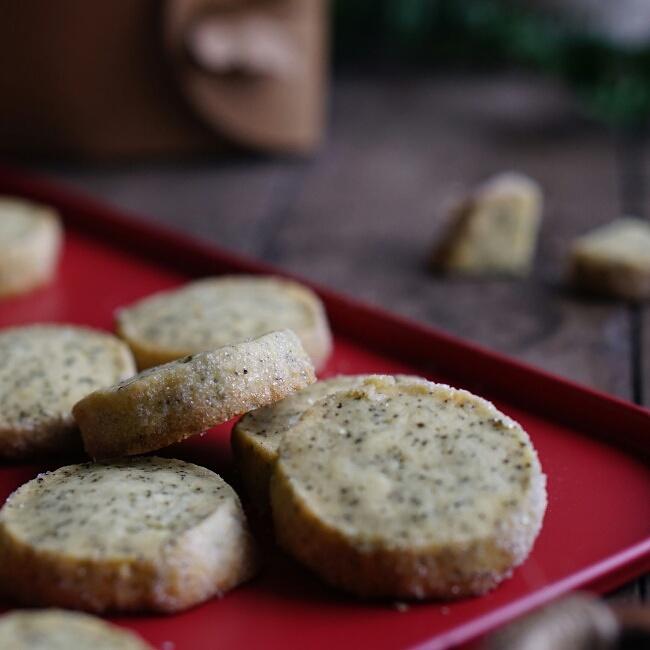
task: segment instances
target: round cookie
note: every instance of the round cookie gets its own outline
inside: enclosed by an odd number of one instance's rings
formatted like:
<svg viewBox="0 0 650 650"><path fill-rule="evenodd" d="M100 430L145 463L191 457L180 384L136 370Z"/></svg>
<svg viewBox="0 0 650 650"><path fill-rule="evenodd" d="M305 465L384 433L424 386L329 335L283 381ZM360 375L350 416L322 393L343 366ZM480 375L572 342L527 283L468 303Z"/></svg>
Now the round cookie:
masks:
<svg viewBox="0 0 650 650"><path fill-rule="evenodd" d="M0 512L0 583L8 592L7 596L22 604L80 609L96 612L179 611L223 593L252 576L256 565L252 542L238 496L219 476L206 469L183 461L153 457L105 463L67 466L28 482L11 495Z"/></svg>
<svg viewBox="0 0 650 650"><path fill-rule="evenodd" d="M143 453L164 447L227 421L250 410L280 400L315 381L314 369L308 356L294 332L286 330L267 334L257 339L197 354L147 370L115 386L93 392L73 407L74 416L80 427L86 452L94 458L101 459Z"/></svg>
<svg viewBox="0 0 650 650"><path fill-rule="evenodd" d="M81 449L81 441L71 410L76 402L96 389L111 385L132 375L136 369L130 350L126 344L110 334L75 326L50 324L11 328L0 331L0 449L0 458L22 458Z"/></svg>
<svg viewBox="0 0 650 650"><path fill-rule="evenodd" d="M0 197L0 297L26 292L51 280L54 274L60 251L62 238L62 228L59 217L53 209L13 197Z"/></svg>
<svg viewBox="0 0 650 650"><path fill-rule="evenodd" d="M233 428L231 442L234 456L248 496L251 502L261 514L267 514L270 508L269 497L269 484L272 472L278 457L278 450L284 433L293 426L308 409L321 399L339 391L380 382L418 381L416 377L376 375L352 375L336 377L319 381L304 389L274 404L251 411L242 417Z"/></svg>
<svg viewBox="0 0 650 650"><path fill-rule="evenodd" d="M117 333L130 344L140 369L168 362L193 353L209 350L260 336L274 330L291 329L297 334L317 369L323 366L331 351L331 336L324 308L319 298L309 289L295 282L275 277L241 275L202 279L188 284L179 289L158 293L119 311L117 315Z"/></svg>
<svg viewBox="0 0 650 650"><path fill-rule="evenodd" d="M574 241L570 253L569 272L571 280L575 287L594 294L639 302L650 301L650 223L645 219L623 217L592 230Z"/></svg>
<svg viewBox="0 0 650 650"><path fill-rule="evenodd" d="M0 647L15 650L101 650L151 650L151 647L134 634L124 629L111 625L96 617L86 614L52 609L36 611L17 611L0 617Z"/></svg>
<svg viewBox="0 0 650 650"><path fill-rule="evenodd" d="M280 544L329 583L359 595L401 598L454 598L485 593L509 575L526 558L539 531L546 506L545 477L528 436L519 425L498 411L492 404L465 391L423 381L355 389L337 393L318 402L284 435L276 468L271 479L271 504L276 535Z"/></svg>

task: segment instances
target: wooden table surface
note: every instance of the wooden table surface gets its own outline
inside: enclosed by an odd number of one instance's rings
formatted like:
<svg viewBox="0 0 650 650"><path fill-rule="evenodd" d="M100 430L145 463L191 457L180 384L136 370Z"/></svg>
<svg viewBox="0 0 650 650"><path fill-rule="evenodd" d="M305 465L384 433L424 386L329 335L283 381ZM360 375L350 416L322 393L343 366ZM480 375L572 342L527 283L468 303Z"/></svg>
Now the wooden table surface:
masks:
<svg viewBox="0 0 650 650"><path fill-rule="evenodd" d="M329 137L318 155L309 160L246 157L224 160L202 160L110 165L36 165L37 169L108 201L224 246L268 261L352 295L431 324L601 390L650 407L650 313L619 302L584 299L571 294L563 283L568 246L574 236L624 213L646 216L646 149L641 138L617 135L584 119L564 91L534 78L506 76L346 75L334 81ZM514 169L538 179L545 191L545 212L535 271L524 281L444 279L429 274L425 262L438 230L436 214L445 200L459 190L497 172ZM633 582L614 597L646 601L648 578Z"/></svg>

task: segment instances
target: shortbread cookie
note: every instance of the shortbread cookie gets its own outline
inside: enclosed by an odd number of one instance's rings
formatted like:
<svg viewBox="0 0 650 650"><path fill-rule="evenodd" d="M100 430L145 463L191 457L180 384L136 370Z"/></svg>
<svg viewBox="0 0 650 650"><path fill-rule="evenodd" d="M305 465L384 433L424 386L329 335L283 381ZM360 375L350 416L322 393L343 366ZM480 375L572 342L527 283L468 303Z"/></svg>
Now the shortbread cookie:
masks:
<svg viewBox="0 0 650 650"><path fill-rule="evenodd" d="M510 172L496 176L480 186L454 206L449 216L450 222L448 230L434 252L433 265L448 272L475 275L525 275L531 268L534 256L542 210L542 193L538 184L524 175Z"/></svg>
<svg viewBox="0 0 650 650"><path fill-rule="evenodd" d="M449 598L485 593L505 578L526 558L539 531L546 505L545 479L535 451L523 429L488 402L463 390L423 381L352 389L332 395L314 405L283 437L278 461L271 480L271 501L276 535L281 545L328 582L359 595L404 598Z"/></svg>
<svg viewBox="0 0 650 650"><path fill-rule="evenodd" d="M112 335L85 328L63 325L36 325L0 330L0 458L23 458L81 448L81 440L71 410L76 402L98 388L109 386L130 376L135 372L135 365L128 346Z"/></svg>
<svg viewBox="0 0 650 650"><path fill-rule="evenodd" d="M650 300L650 223L644 220L627 217L619 219L588 233L574 242L571 253L571 276L574 284L592 293L636 301Z"/></svg>
<svg viewBox="0 0 650 650"><path fill-rule="evenodd" d="M151 650L151 647L134 634L126 630L107 623L91 615L61 610L52 609L33 611L18 611L0 617L0 648L18 650Z"/></svg>
<svg viewBox="0 0 650 650"><path fill-rule="evenodd" d="M297 283L276 277L252 276L226 276L196 281L176 290L158 293L118 312L117 317L117 331L130 345L141 369L168 362L193 353L209 350L260 336L274 330L291 329L297 334L315 366L319 368L326 362L331 350L331 335L322 303L312 291Z"/></svg>
<svg viewBox="0 0 650 650"><path fill-rule="evenodd" d="M0 297L26 292L51 280L54 274L60 251L62 236L62 229L59 217L53 209L13 197L0 197Z"/></svg>
<svg viewBox="0 0 650 650"><path fill-rule="evenodd" d="M22 604L80 609L96 612L179 611L223 593L251 577L255 568L254 551L238 496L219 476L204 468L182 461L155 457L68 466L40 476L24 485L11 495L0 512L0 584L12 599Z"/></svg>
<svg viewBox="0 0 650 650"><path fill-rule="evenodd" d="M197 354L145 371L118 385L92 393L74 406L73 414L80 427L86 451L94 458L106 458L143 453L161 448L217 425L245 412L282 399L315 381L314 368L294 332L286 330L267 334L257 339Z"/></svg>
<svg viewBox="0 0 650 650"><path fill-rule="evenodd" d="M310 407L320 400L336 392L378 382L382 384L404 381L412 381L418 378L401 376L392 377L384 375L353 375L351 376L340 376L318 382L274 404L251 411L242 417L233 429L231 442L235 459L250 501L261 514L267 514L269 510L269 482L278 454L278 450L284 433L292 427Z"/></svg>

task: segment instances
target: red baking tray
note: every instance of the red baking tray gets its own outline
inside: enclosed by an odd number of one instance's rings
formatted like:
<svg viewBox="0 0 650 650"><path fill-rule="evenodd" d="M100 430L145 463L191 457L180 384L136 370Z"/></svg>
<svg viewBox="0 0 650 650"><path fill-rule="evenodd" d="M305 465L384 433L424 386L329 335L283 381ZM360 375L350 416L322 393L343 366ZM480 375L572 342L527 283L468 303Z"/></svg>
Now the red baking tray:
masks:
<svg viewBox="0 0 650 650"><path fill-rule="evenodd" d="M335 352L324 373L413 372L485 395L528 429L548 478L549 503L543 529L530 557L513 577L487 596L451 602L433 602L403 605L389 602L362 602L330 590L288 558L272 550L261 576L224 597L174 616L119 617L111 620L133 629L160 649L265 648L441 648L472 640L523 613L575 588L606 591L650 569L650 411L558 378L426 326L414 323L316 286L326 305L336 338ZM158 290L176 286L193 277L209 274L282 272L147 223L69 191L7 169L0 169L0 193L20 195L53 205L61 211L66 225L65 249L57 280L50 286L23 297L0 302L0 327L42 321L81 323L110 330L115 308ZM164 452L207 466L235 481L230 464L229 426L225 425ZM0 465L0 500L45 467Z"/></svg>

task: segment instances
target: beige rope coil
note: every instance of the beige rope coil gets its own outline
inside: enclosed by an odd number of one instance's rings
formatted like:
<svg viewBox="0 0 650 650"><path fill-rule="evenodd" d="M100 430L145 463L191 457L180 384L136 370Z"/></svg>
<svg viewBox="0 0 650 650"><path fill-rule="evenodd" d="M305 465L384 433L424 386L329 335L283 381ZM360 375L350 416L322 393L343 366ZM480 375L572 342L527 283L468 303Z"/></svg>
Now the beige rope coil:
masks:
<svg viewBox="0 0 650 650"><path fill-rule="evenodd" d="M620 628L616 615L604 602L582 595L574 595L539 611L507 627L490 638L484 646L486 650L606 650L617 647Z"/></svg>

